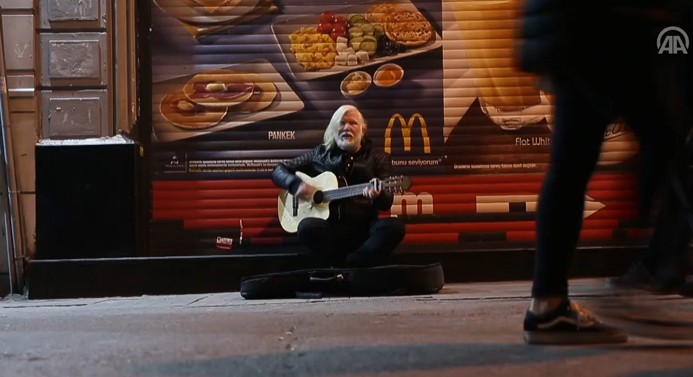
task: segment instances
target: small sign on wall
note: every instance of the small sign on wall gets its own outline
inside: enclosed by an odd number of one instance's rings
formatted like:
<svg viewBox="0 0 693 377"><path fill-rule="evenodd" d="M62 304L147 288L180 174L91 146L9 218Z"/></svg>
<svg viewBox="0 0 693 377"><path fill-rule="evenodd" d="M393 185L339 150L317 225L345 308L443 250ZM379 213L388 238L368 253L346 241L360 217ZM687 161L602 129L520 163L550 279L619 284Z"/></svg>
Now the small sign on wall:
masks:
<svg viewBox="0 0 693 377"><path fill-rule="evenodd" d="M107 12L106 0L79 1L44 0L38 9L40 14L40 27L43 29L67 29L106 28Z"/></svg>
<svg viewBox="0 0 693 377"><path fill-rule="evenodd" d="M41 86L63 86L106 85L108 81L107 72L107 52L106 33L47 33L41 35Z"/></svg>
<svg viewBox="0 0 693 377"><path fill-rule="evenodd" d="M103 90L61 91L48 91L41 91L42 134L45 138L58 139L71 138L98 137L107 136L108 124L108 111L107 92Z"/></svg>

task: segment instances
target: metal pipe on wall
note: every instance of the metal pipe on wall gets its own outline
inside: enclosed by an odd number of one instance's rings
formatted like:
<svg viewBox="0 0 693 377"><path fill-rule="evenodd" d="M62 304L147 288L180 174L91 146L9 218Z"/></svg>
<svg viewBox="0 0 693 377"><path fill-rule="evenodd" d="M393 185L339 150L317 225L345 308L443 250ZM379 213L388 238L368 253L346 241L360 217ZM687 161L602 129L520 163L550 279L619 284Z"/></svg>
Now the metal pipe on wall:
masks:
<svg viewBox="0 0 693 377"><path fill-rule="evenodd" d="M4 52L4 30L1 18L0 19L0 76L1 80L0 85L2 86L0 102L0 146L1 150L0 171L2 176L0 180L4 180L2 190L5 194L0 207L3 211L3 239L5 248L7 252L10 293L19 293L18 290L22 288L19 281L18 276L17 263L22 260L17 255L17 249L15 227L13 196L16 191L12 183L16 181L11 179L12 175L12 168L9 157L12 152L12 143L6 131L9 126L9 112L7 79Z"/></svg>

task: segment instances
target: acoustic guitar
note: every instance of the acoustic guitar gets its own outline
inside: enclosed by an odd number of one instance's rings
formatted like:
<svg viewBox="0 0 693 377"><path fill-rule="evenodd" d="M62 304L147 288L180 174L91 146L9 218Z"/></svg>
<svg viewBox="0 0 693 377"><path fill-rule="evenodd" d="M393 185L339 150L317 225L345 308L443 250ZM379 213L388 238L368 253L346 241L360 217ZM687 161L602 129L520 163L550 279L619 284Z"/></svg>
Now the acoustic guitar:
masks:
<svg viewBox="0 0 693 377"><path fill-rule="evenodd" d="M300 172L295 173L303 181L313 186L317 189L311 201L306 201L293 196L287 190L281 189L278 198L278 214L280 223L283 229L290 233L295 233L301 220L310 217L327 219L330 213L329 202L336 200L362 195L365 188L374 184L370 182L351 186L339 187L337 176L330 172L324 172L314 177ZM408 189L411 185L411 181L408 177L400 176L394 176L383 180L376 180L375 185L380 187L381 191L400 193Z"/></svg>

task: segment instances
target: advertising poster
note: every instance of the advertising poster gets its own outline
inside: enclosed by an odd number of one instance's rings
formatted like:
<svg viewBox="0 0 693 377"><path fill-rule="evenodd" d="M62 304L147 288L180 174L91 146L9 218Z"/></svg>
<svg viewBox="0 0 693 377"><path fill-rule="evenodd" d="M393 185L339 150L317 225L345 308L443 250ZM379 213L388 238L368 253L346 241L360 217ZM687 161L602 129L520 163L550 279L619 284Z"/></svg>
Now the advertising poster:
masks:
<svg viewBox="0 0 693 377"><path fill-rule="evenodd" d="M287 252L299 246L295 235L283 231L277 219L277 189L269 178L276 163L303 154L322 142L323 132L333 112L344 103L358 106L368 122L368 136L377 148L391 155L395 172L410 177L413 183L409 191L397 195L389 216L401 216L407 224L407 235L401 249L420 249L420 244L435 244L441 250L527 247L533 243L536 199L548 161L551 139L553 97L538 86L538 78L519 71L514 60L520 2L516 1L461 0L457 1L406 0L361 2L284 0L152 0L153 123L152 128L153 203L151 244L154 255L182 255ZM633 178L625 169L637 151L637 143L625 124L615 123L608 128L599 170L588 192L583 243L601 245L629 242L642 236L623 221L633 212Z"/></svg>

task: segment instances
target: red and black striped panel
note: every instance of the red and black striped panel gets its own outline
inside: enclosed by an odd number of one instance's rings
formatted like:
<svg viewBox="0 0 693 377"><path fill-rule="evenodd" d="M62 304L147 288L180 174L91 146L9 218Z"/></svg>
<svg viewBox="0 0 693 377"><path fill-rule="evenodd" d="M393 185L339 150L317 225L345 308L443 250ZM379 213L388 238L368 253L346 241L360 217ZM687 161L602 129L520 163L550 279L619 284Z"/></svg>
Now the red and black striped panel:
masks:
<svg viewBox="0 0 693 377"><path fill-rule="evenodd" d="M407 234L403 243L446 243L488 242L509 241L533 242L535 235L535 220L536 202L543 178L542 174L521 175L455 176L412 177L412 185L408 192L396 195L392 210L381 216L399 215L407 224ZM242 222L243 236L257 246L276 246L288 243L294 236L283 231L277 219L277 189L269 179L250 180L155 181L153 185L153 222L181 221L183 231L222 229L240 229ZM634 225L636 210L635 176L628 174L595 174L588 187L586 202L586 213L581 240L612 240L642 238L648 234Z"/></svg>

